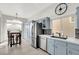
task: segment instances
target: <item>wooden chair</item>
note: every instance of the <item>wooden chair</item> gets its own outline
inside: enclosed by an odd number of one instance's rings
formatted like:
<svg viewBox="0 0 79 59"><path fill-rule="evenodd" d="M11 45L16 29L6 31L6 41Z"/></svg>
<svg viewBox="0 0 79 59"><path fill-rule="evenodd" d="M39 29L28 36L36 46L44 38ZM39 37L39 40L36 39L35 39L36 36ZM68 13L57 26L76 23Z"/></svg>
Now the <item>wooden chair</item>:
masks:
<svg viewBox="0 0 79 59"><path fill-rule="evenodd" d="M22 45L21 44L21 34L20 33L16 35L16 44Z"/></svg>
<svg viewBox="0 0 79 59"><path fill-rule="evenodd" d="M10 36L10 41L9 39L10 43L10 47L13 47L11 46L15 44L14 39L14 35L12 33Z"/></svg>
<svg viewBox="0 0 79 59"><path fill-rule="evenodd" d="M8 46L12 47L12 45L17 45L17 44L21 45L21 33L12 33L8 32ZM13 37L16 36L16 38Z"/></svg>

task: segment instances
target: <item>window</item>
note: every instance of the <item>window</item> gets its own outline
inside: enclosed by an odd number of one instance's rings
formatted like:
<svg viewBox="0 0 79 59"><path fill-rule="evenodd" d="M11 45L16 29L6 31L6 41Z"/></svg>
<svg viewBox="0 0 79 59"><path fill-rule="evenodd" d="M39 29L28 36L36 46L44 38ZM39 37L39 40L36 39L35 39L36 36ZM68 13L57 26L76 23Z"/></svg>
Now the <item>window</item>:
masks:
<svg viewBox="0 0 79 59"><path fill-rule="evenodd" d="M73 37L74 36L75 28L74 30L74 25L75 21L74 23L74 17L70 16L68 17L67 17L56 19L52 21L53 25L52 28L52 33L57 33L55 32L64 33L62 34L66 35L70 37Z"/></svg>

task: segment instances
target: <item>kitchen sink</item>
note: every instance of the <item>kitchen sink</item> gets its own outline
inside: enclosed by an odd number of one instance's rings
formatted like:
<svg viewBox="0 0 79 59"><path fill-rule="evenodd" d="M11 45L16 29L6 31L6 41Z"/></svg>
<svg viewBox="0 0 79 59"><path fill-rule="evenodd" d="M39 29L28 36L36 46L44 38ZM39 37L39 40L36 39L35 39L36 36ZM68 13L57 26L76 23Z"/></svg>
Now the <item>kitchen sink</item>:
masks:
<svg viewBox="0 0 79 59"><path fill-rule="evenodd" d="M62 37L59 38L66 40L68 38Z"/></svg>
<svg viewBox="0 0 79 59"><path fill-rule="evenodd" d="M57 38L58 38L66 40L68 38L63 37L53 36L50 37Z"/></svg>
<svg viewBox="0 0 79 59"><path fill-rule="evenodd" d="M50 37L57 38L61 38L57 36L52 36Z"/></svg>

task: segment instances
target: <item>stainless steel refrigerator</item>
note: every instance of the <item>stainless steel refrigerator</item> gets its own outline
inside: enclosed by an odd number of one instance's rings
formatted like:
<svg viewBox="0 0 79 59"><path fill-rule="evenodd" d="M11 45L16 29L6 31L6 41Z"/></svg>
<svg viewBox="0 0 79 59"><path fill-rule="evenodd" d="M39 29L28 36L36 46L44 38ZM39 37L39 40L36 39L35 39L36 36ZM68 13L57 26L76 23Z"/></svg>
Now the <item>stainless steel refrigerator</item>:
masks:
<svg viewBox="0 0 79 59"><path fill-rule="evenodd" d="M39 47L39 35L42 34L43 34L42 27L42 23L39 23L35 21L32 21L32 27L31 32L32 30L31 34L32 32L32 37L31 35L32 39L31 37L32 42L31 43L32 47L37 48Z"/></svg>

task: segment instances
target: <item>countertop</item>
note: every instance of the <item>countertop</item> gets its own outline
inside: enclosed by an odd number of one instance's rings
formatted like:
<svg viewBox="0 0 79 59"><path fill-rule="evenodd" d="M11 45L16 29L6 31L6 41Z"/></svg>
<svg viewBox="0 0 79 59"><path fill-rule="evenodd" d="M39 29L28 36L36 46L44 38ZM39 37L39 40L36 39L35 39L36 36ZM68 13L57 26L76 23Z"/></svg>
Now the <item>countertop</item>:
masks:
<svg viewBox="0 0 79 59"><path fill-rule="evenodd" d="M56 40L64 41L64 42L68 42L72 43L77 44L79 45L79 39L73 37L69 37L65 40L65 39L58 38L50 37L53 35L38 35L41 36L49 38Z"/></svg>

